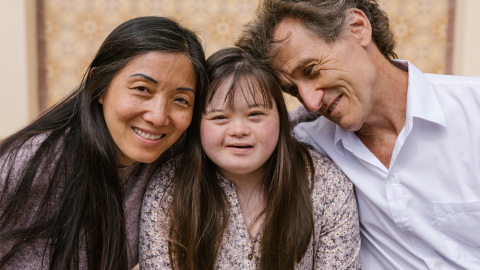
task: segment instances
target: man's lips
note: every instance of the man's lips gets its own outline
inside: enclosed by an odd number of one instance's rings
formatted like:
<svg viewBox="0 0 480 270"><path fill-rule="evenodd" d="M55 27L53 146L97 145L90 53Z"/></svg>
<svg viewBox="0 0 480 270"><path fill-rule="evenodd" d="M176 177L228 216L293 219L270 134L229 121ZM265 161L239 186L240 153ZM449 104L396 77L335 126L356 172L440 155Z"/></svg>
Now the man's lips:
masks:
<svg viewBox="0 0 480 270"><path fill-rule="evenodd" d="M328 108L327 111L329 113L330 113L335 109L338 104L340 99L341 99L342 95L341 95L333 101L327 108Z"/></svg>

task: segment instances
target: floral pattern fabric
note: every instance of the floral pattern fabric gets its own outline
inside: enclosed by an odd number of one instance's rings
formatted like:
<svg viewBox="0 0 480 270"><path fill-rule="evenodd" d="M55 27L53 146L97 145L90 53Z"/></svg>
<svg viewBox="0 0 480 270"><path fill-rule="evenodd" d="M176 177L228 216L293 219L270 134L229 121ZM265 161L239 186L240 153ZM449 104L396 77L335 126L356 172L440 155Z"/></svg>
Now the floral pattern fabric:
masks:
<svg viewBox="0 0 480 270"><path fill-rule="evenodd" d="M362 269L359 257L360 239L358 215L353 185L332 160L310 149L315 168L314 187L312 194L313 215L315 224L315 234L302 260L294 268L300 270L312 269L312 264L316 263L314 269ZM172 198L172 190L170 184L174 176L175 158L164 164L155 174L148 186L144 196L141 217L140 240L140 269L172 269L168 253L168 234L170 225L168 211ZM250 239L237 197L235 184L219 175L222 186L227 196L230 208L229 224L223 236L216 260L215 269L255 269L259 260L260 240Z"/></svg>

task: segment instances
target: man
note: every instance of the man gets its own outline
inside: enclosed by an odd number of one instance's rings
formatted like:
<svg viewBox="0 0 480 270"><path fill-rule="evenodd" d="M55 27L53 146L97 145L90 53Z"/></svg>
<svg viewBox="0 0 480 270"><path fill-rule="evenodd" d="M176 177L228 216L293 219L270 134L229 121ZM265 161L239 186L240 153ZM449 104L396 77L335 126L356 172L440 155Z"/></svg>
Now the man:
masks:
<svg viewBox="0 0 480 270"><path fill-rule="evenodd" d="M312 122L298 124L294 130L295 135L334 160L355 184L361 224L362 244L360 255L364 269L480 269L480 118L480 78L473 78L425 74L408 61L393 61L395 43L385 14L374 0L314 0L306 1L282 0L265 0L258 11L256 20L248 27L236 45L269 62L281 81L283 90L295 96L311 111L323 116Z"/></svg>

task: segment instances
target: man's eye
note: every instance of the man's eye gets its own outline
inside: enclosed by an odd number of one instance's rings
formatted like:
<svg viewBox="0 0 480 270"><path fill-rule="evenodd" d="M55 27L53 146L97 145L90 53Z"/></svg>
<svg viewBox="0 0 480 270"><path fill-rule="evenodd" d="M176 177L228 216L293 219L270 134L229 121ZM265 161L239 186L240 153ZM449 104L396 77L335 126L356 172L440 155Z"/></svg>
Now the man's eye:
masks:
<svg viewBox="0 0 480 270"><path fill-rule="evenodd" d="M314 66L312 65L310 66L308 66L304 71L305 75L309 76L310 75L312 71Z"/></svg>
<svg viewBox="0 0 480 270"><path fill-rule="evenodd" d="M297 97L299 95L298 88L296 87L291 87L289 90L290 95L295 96L293 97Z"/></svg>

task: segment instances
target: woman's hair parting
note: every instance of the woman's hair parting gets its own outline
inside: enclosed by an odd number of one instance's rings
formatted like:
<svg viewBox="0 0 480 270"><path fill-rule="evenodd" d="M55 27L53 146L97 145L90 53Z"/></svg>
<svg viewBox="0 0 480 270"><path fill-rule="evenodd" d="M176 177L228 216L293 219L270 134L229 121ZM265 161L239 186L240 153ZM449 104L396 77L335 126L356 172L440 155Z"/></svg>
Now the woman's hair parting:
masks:
<svg viewBox="0 0 480 270"><path fill-rule="evenodd" d="M313 218L310 194L313 181L308 178L312 176L313 164L307 148L292 138L288 114L278 80L270 69L258 59L238 48L226 48L215 53L207 59L207 72L211 86L195 105L192 123L186 132L185 151L175 170L175 177L171 187L174 195L170 207L171 225L169 239L169 253L174 269L213 269L221 238L227 227L229 215L229 205L224 191L221 186L213 163L206 155L202 148L200 134L200 123L206 108L221 85L229 83L229 88L225 101L228 106L234 106L234 93L241 90L246 97L252 95L255 101L271 107L274 102L278 109L280 130L277 146L266 163L264 176L261 183L265 201L265 208L261 214L265 215L261 245L261 259L259 263L260 269L293 269L295 263L301 260L306 251L313 233Z"/></svg>
<svg viewBox="0 0 480 270"><path fill-rule="evenodd" d="M78 269L81 258L80 251L86 244L89 269L127 269L128 265L127 244L123 203L123 187L119 177L116 148L105 122L102 107L98 102L98 97L107 90L115 74L134 58L150 51L185 54L191 60L196 74L197 82L197 93L202 93L207 84L207 79L203 49L196 35L171 19L159 17L141 17L127 21L113 30L100 47L84 76L79 88L23 129L2 141L0 145L0 171L6 182L0 195L0 243L12 243L10 251L0 260L0 268L8 262L16 253L40 239L48 239L48 245L44 251L45 260L50 262L48 269ZM35 152L18 168L18 162L24 158L26 148ZM33 143L38 136L45 138L36 149ZM31 222L29 227L18 226L27 220ZM39 202L30 202L30 198L39 198L43 199ZM44 180L47 185L39 187Z"/></svg>

